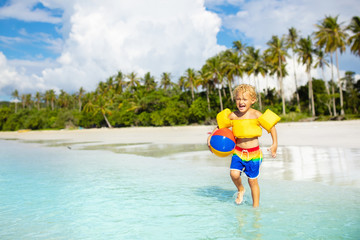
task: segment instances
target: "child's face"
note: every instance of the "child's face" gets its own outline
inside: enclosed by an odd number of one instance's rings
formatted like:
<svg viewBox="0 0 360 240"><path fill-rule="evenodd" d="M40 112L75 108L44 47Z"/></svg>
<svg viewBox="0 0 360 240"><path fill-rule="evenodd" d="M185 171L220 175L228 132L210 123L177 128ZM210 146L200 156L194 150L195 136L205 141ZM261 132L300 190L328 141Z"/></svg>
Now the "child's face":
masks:
<svg viewBox="0 0 360 240"><path fill-rule="evenodd" d="M252 99L249 92L238 92L236 96L236 104L239 111L243 113L247 112L251 106L255 103L255 99Z"/></svg>

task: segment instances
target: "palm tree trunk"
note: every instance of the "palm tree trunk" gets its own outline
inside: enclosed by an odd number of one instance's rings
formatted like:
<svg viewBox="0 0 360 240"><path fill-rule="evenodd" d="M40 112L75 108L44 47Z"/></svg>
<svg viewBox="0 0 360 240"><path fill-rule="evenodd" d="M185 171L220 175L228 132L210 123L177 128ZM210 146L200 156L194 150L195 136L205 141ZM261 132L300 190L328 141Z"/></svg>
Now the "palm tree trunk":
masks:
<svg viewBox="0 0 360 240"><path fill-rule="evenodd" d="M192 102L194 102L194 87L192 82L192 80L190 84L191 84L190 88L191 86L191 90Z"/></svg>
<svg viewBox="0 0 360 240"><path fill-rule="evenodd" d="M234 102L234 100L232 88L232 82L229 78L228 82L229 90L231 98L231 101Z"/></svg>
<svg viewBox="0 0 360 240"><path fill-rule="evenodd" d="M257 76L255 74L254 79L254 80L257 86L256 86L258 94L259 106L260 111L262 111L262 102L261 97L260 86L259 81Z"/></svg>
<svg viewBox="0 0 360 240"><path fill-rule="evenodd" d="M222 112L223 108L222 98L220 86L222 85L218 86L218 90L220 105L220 109Z"/></svg>
<svg viewBox="0 0 360 240"><path fill-rule="evenodd" d="M208 110L210 113L211 109L210 106L209 91L209 85L207 82L206 94L207 100Z"/></svg>
<svg viewBox="0 0 360 240"><path fill-rule="evenodd" d="M78 101L79 105L79 112L81 112L82 104L81 100L79 98L79 103Z"/></svg>
<svg viewBox="0 0 360 240"><path fill-rule="evenodd" d="M337 69L338 81L340 96L340 103L341 111L340 115L345 115L343 105L343 96L341 83L340 79L339 68L338 56L338 52L336 48L336 59Z"/></svg>
<svg viewBox="0 0 360 240"><path fill-rule="evenodd" d="M296 73L295 64L294 55L294 51L292 54L293 61L294 77L295 84L296 90L296 96L298 107L298 108L301 114L301 112L300 99L298 89L297 80Z"/></svg>
<svg viewBox="0 0 360 240"><path fill-rule="evenodd" d="M311 78L310 80L308 75L308 109L310 114L312 112L311 101L311 95L312 83Z"/></svg>
<svg viewBox="0 0 360 240"><path fill-rule="evenodd" d="M285 104L285 100L283 86L283 79L281 65L281 60L279 55L278 61L279 59L279 64L280 80L279 78L280 82L280 88L282 100L282 111L283 115L286 115Z"/></svg>
<svg viewBox="0 0 360 240"><path fill-rule="evenodd" d="M333 110L334 116L337 116L336 106L335 97L335 93L334 86L332 86L332 92L333 98L332 96ZM331 67L332 81L335 82L334 80L333 65L333 60L332 56L333 57L331 53L331 59L330 57L331 63Z"/></svg>
<svg viewBox="0 0 360 240"><path fill-rule="evenodd" d="M113 128L112 127L107 118L105 114L103 112L102 114L109 128Z"/></svg>
<svg viewBox="0 0 360 240"><path fill-rule="evenodd" d="M268 81L268 75L266 75L266 95L268 95L269 86Z"/></svg>
<svg viewBox="0 0 360 240"><path fill-rule="evenodd" d="M328 85L326 80L325 79L324 70L324 66L321 67L322 71L322 75L323 79L326 89L327 94L329 97L330 100L330 93ZM330 116L332 115L331 106L330 102L328 100L326 104L327 105Z"/></svg>
<svg viewBox="0 0 360 240"><path fill-rule="evenodd" d="M315 112L314 97L313 91L312 80L310 70L310 68L307 72L309 84L309 97L311 104L311 112L313 117L315 117Z"/></svg>

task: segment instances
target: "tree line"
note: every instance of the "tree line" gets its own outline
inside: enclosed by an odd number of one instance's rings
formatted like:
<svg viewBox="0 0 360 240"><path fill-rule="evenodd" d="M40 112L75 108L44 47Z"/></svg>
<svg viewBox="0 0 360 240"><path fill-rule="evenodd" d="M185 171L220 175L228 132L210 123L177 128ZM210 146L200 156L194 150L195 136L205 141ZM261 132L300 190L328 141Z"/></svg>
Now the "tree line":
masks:
<svg viewBox="0 0 360 240"><path fill-rule="evenodd" d="M0 109L0 130L63 128L86 127L163 126L194 124L212 124L217 113L227 107L234 109L233 89L235 84L242 83L246 74L257 90L258 101L254 107L261 111L265 108L270 108L286 119L290 116L307 117L324 116L332 117L348 115L359 116L359 106L360 80L356 80L354 72L347 71L344 78L340 78L338 57L348 46L353 54L360 57L360 17L354 16L348 25L338 22L338 17L327 16L315 25L317 29L311 35L303 37L294 27L288 29L288 33L280 37L275 35L267 42L268 48L263 52L252 46L247 46L240 41L233 42L233 47L207 59L201 69L188 68L180 78L174 81L170 73L163 72L158 83L150 72L141 77L135 72L125 74L121 71L99 83L95 91L87 92L81 87L76 93L70 94L62 90L57 94L52 88L44 93L29 94L20 94L16 89L11 96L18 101L3 103ZM295 61L305 66L308 82L303 86L299 86L296 72L288 72L286 66L291 63L295 67ZM261 92L259 88L260 75L264 78L275 77L279 83L279 90L267 88ZM296 89L290 100L286 100L284 94L284 79L287 75L295 84ZM321 79L314 79L311 75L311 68L320 68L323 74ZM324 79L324 67L331 65L332 79ZM291 53L292 63L285 62ZM335 58L336 69L333 69L333 58Z"/></svg>

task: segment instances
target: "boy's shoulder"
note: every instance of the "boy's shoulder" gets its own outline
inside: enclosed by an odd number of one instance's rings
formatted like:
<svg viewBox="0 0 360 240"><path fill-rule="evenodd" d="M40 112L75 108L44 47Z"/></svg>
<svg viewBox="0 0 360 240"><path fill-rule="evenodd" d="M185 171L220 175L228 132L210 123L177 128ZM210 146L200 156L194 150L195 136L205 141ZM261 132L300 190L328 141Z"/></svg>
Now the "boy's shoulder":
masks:
<svg viewBox="0 0 360 240"><path fill-rule="evenodd" d="M257 118L261 116L263 114L259 111L254 109L250 109L252 110L252 115L253 113L256 117Z"/></svg>

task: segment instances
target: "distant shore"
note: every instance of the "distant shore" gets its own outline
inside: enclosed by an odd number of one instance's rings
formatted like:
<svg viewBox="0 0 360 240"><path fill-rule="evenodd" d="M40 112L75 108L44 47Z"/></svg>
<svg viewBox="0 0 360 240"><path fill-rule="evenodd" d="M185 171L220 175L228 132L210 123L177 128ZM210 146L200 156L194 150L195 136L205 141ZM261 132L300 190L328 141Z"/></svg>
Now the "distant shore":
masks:
<svg viewBox="0 0 360 240"><path fill-rule="evenodd" d="M119 128L107 129L109 128L94 129L66 130L21 131L11 132L0 132L0 139L14 139L32 141L38 141L61 140L74 143L79 142L97 142L101 144L142 143L167 144L206 144L206 140L209 132L213 130L215 126L177 126L173 127L139 127ZM278 132L279 146L315 146L338 147L360 148L360 120L349 120L347 121L306 122L297 122L279 123L276 127ZM271 144L271 136L263 129L263 135L260 139L261 145L266 146Z"/></svg>

